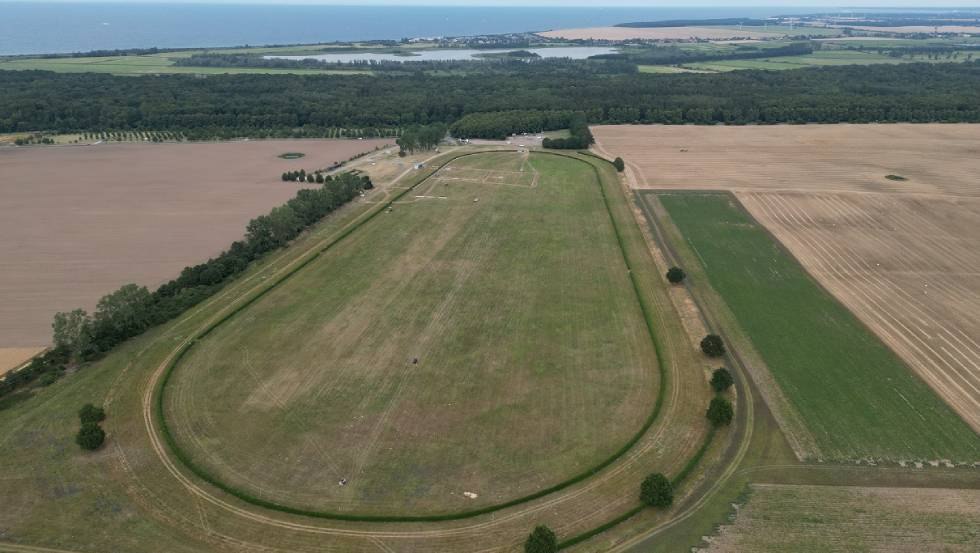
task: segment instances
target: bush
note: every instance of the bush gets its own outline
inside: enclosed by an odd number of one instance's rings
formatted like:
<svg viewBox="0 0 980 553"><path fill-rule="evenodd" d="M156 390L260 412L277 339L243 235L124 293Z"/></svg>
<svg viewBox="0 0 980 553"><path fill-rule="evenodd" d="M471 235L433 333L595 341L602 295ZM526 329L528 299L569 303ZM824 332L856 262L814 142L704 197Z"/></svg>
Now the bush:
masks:
<svg viewBox="0 0 980 553"><path fill-rule="evenodd" d="M701 350L707 355L711 357L720 357L724 355L726 351L724 344L720 336L713 334L708 334L700 343Z"/></svg>
<svg viewBox="0 0 980 553"><path fill-rule="evenodd" d="M554 532L546 526L540 525L535 528L528 537L525 543L524 548L525 553L554 553L558 551L558 545L557 538Z"/></svg>
<svg viewBox="0 0 980 553"><path fill-rule="evenodd" d="M38 385L44 387L48 386L54 383L60 377L60 373L56 372L49 372L42 375L38 381Z"/></svg>
<svg viewBox="0 0 980 553"><path fill-rule="evenodd" d="M671 284L677 284L681 282L686 278L686 274L681 268L677 267L672 267L666 272L666 277Z"/></svg>
<svg viewBox="0 0 980 553"><path fill-rule="evenodd" d="M90 423L97 423L105 420L106 416L103 408L97 407L90 403L88 403L81 408L78 413L81 424Z"/></svg>
<svg viewBox="0 0 980 553"><path fill-rule="evenodd" d="M734 415L733 407L730 401L722 397L714 397L710 403L706 415L714 427L718 427L730 424Z"/></svg>
<svg viewBox="0 0 980 553"><path fill-rule="evenodd" d="M623 172L625 168L625 164L622 158L617 156L613 162L614 167L616 168L618 172Z"/></svg>
<svg viewBox="0 0 980 553"><path fill-rule="evenodd" d="M673 500L673 492L671 482L661 473L653 473L643 480L641 484L640 499L644 504L655 507L667 507L671 505Z"/></svg>
<svg viewBox="0 0 980 553"><path fill-rule="evenodd" d="M105 437L105 433L98 423L92 422L83 423L76 437L76 443L83 449L91 451L98 449L103 444Z"/></svg>

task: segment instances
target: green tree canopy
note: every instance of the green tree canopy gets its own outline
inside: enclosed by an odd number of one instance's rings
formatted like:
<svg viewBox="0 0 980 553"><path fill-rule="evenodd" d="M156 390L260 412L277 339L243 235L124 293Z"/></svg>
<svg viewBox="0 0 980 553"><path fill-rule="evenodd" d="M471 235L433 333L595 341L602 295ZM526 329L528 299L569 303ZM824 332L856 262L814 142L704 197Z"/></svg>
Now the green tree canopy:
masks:
<svg viewBox="0 0 980 553"><path fill-rule="evenodd" d="M734 380L730 372L725 368L718 368L712 373L712 377L710 383L713 389L717 392L722 392L728 389L734 382Z"/></svg>
<svg viewBox="0 0 980 553"><path fill-rule="evenodd" d="M91 320L86 312L80 308L66 313L59 312L54 317L53 326L53 339L56 346L63 348L76 358L89 349L92 339Z"/></svg>
<svg viewBox="0 0 980 553"><path fill-rule="evenodd" d="M78 414L81 424L90 423L97 423L103 421L106 417L105 410L101 407L97 407L90 403L86 403L79 411Z"/></svg>
<svg viewBox="0 0 980 553"><path fill-rule="evenodd" d="M83 449L91 451L98 449L104 443L105 437L105 433L98 423L90 422L83 423L76 437L76 443Z"/></svg>
<svg viewBox="0 0 980 553"><path fill-rule="evenodd" d="M686 273L680 268L675 266L670 268L666 273L666 277L670 283L677 284L683 281L686 277Z"/></svg>
<svg viewBox="0 0 980 553"><path fill-rule="evenodd" d="M704 337L700 343L700 347L705 354L711 357L720 357L724 355L726 351L724 343L720 336L714 334L710 334Z"/></svg>
<svg viewBox="0 0 980 553"><path fill-rule="evenodd" d="M661 473L652 473L641 482L640 499L644 504L655 507L667 507L671 505L673 501L673 492L672 485L668 478Z"/></svg>
<svg viewBox="0 0 980 553"><path fill-rule="evenodd" d="M728 399L721 397L713 397L710 403L706 415L714 427L718 427L730 424L733 419L734 413L733 407L731 403Z"/></svg>
<svg viewBox="0 0 980 553"><path fill-rule="evenodd" d="M556 535L549 527L542 525L538 525L531 533L525 542L524 549L525 553L556 553L558 550L558 544Z"/></svg>

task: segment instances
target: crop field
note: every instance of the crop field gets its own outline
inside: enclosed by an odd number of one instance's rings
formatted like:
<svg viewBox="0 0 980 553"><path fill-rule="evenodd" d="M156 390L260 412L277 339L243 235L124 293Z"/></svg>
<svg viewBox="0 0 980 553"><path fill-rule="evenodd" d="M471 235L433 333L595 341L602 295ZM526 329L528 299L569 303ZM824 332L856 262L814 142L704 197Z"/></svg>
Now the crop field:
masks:
<svg viewBox="0 0 980 553"><path fill-rule="evenodd" d="M709 538L709 545L698 550L705 553L756 552L846 553L861 551L969 553L977 551L980 523L980 489L894 488L756 484L751 487L748 503L740 508L733 523L721 527L720 535Z"/></svg>
<svg viewBox="0 0 980 553"><path fill-rule="evenodd" d="M815 278L894 351L975 430L980 430L980 347L980 280L975 269L980 263L974 244L980 224L980 189L974 179L980 168L976 148L980 133L979 125L808 125L804 127L596 127L600 149L626 158L636 186L661 189L719 189L732 191L757 222L763 224Z"/></svg>
<svg viewBox="0 0 980 553"><path fill-rule="evenodd" d="M611 165L586 156L574 158L512 152L461 156L447 152L336 212L288 247L254 264L218 294L173 321L125 343L103 359L0 411L0 497L0 549L77 551L134 550L145 552L202 551L516 551L535 524L549 524L563 541L584 534L637 507L637 484L652 471L686 477L675 491L679 508L696 497L709 472L730 471L736 428L709 433L704 410L711 396L708 369L681 326ZM106 406L107 443L96 453L81 452L73 442L79 405L89 401ZM647 509L615 529L622 535L669 521L675 510ZM610 547L615 535L587 540L573 551ZM269 503L336 513L328 517L269 507ZM392 523L390 515L428 515L451 517ZM521 500L482 514L478 509L516 498Z"/></svg>
<svg viewBox="0 0 980 553"><path fill-rule="evenodd" d="M617 261L619 251L598 191L578 163L555 157L525 157L511 152L463 158L438 171L428 189L401 203L342 247L212 333L181 362L168 392L168 412L180 446L196 461L221 478L264 499L307 508L421 515L498 503L550 486L600 462L634 434L647 416L656 383L652 347L626 275ZM546 176L534 187L539 168Z"/></svg>
<svg viewBox="0 0 980 553"><path fill-rule="evenodd" d="M590 39L616 41L624 41L632 39L655 40L683 40L698 39L721 40L738 38L747 39L776 38L789 33L778 31L769 32L756 27L747 27L741 30L736 28L707 26L705 27L670 27L648 28L608 27L598 27L554 30L536 33L547 38L556 38L572 40L586 40Z"/></svg>
<svg viewBox="0 0 980 553"><path fill-rule="evenodd" d="M29 347L49 344L53 313L81 307L91 311L100 297L129 282L153 287L176 276L183 267L206 260L242 236L248 221L289 199L302 184L281 182L282 171L324 167L392 142L380 140L299 140L193 144L105 144L86 146L0 148L0 232L5 238L0 244L4 268L0 273L0 347ZM279 159L279 154L292 151L306 152L306 157L296 160Z"/></svg>
<svg viewBox="0 0 980 553"><path fill-rule="evenodd" d="M750 337L778 383L807 424L825 457L835 459L870 457L881 459L951 459L970 462L980 459L980 439L944 403L848 311L821 288L726 193L662 193L658 197L704 267L711 284L724 299Z"/></svg>

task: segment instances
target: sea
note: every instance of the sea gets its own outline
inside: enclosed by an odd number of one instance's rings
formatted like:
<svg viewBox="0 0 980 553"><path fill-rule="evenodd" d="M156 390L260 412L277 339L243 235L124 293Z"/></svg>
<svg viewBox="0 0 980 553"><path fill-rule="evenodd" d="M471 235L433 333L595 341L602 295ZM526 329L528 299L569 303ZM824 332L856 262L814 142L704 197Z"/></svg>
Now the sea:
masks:
<svg viewBox="0 0 980 553"><path fill-rule="evenodd" d="M787 7L503 7L389 6L246 4L4 1L0 0L0 55L66 53L135 48L176 48L305 44L338 41L480 35L608 25L633 21L734 17L761 17L787 14ZM792 13L816 12L820 10L794 7Z"/></svg>

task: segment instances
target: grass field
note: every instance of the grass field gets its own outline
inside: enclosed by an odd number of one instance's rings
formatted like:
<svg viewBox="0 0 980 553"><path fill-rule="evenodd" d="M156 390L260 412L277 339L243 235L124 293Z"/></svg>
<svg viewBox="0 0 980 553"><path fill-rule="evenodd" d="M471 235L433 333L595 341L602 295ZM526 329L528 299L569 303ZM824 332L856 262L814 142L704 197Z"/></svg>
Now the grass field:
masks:
<svg viewBox="0 0 980 553"><path fill-rule="evenodd" d="M756 484L752 486L747 504L740 509L733 524L722 527L720 536L713 537L708 546L700 550L709 553L748 551L760 553L791 551L805 553L848 553L856 551L881 551L970 553L977 551L980 523L980 490L971 489L957 490L926 488L852 487Z"/></svg>
<svg viewBox="0 0 980 553"><path fill-rule="evenodd" d="M655 356L608 218L588 165L559 157L509 152L463 158L441 170L427 184L337 249L207 336L182 360L166 393L168 418L181 447L200 465L227 482L261 498L309 509L416 515L457 511L503 502L558 483L606 459L636 432L648 415L656 387Z"/></svg>
<svg viewBox="0 0 980 553"><path fill-rule="evenodd" d="M878 459L949 459L972 462L980 458L980 438L845 308L816 284L792 258L725 193L663 193L658 197L703 265L713 288L722 296L763 357L779 385L802 416L826 457L841 459L871 457Z"/></svg>

